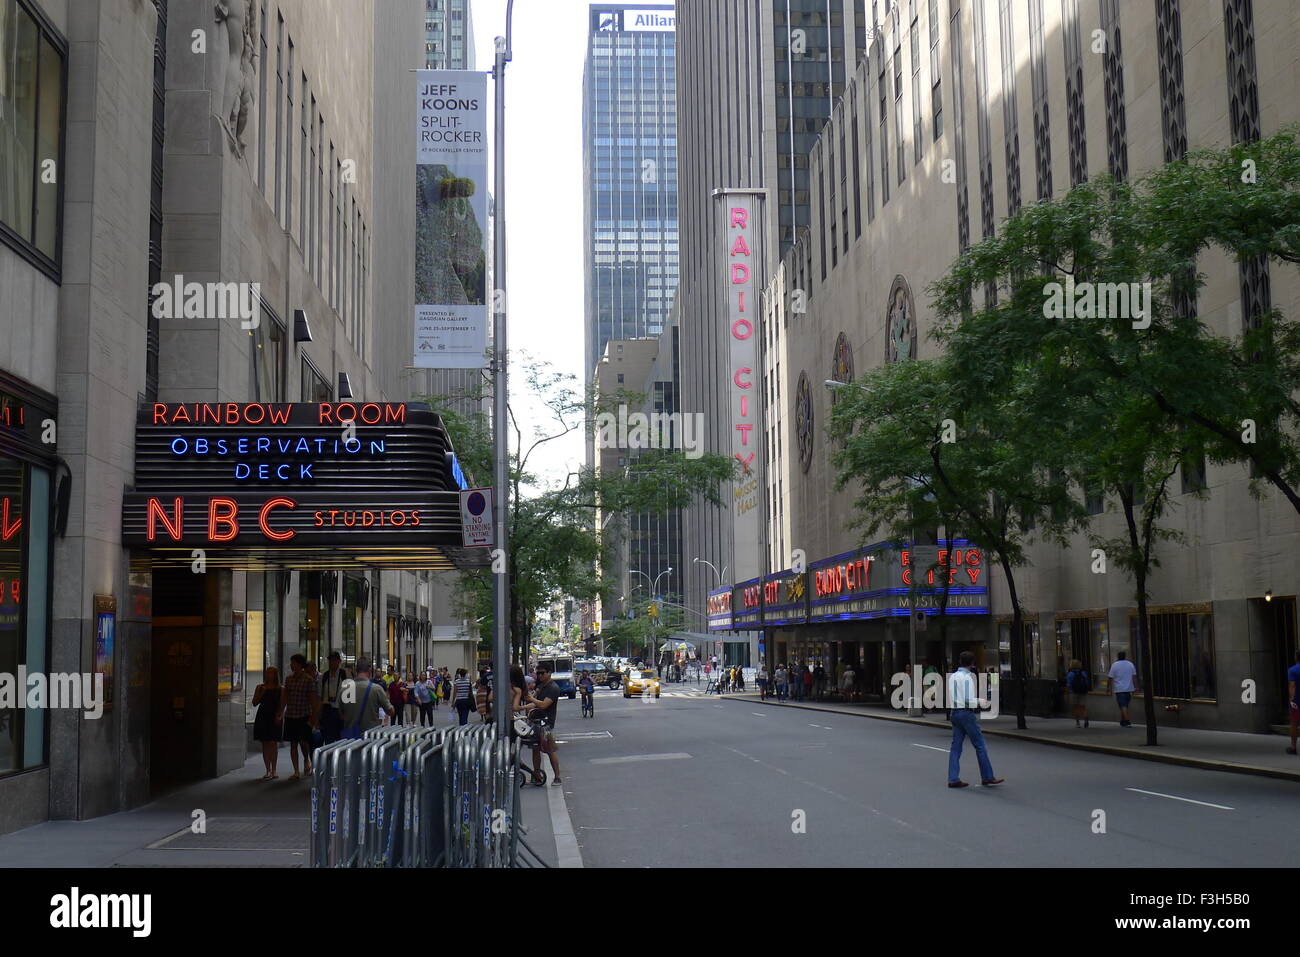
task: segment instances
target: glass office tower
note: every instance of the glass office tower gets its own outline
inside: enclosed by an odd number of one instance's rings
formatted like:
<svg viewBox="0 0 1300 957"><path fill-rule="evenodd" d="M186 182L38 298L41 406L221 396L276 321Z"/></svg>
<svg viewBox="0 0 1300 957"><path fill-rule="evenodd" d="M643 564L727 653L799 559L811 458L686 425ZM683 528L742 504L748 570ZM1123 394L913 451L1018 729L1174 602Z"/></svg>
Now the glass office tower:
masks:
<svg viewBox="0 0 1300 957"><path fill-rule="evenodd" d="M670 5L593 5L590 9L588 55L584 73L584 219L586 243L585 377L589 381L608 340L654 337L662 331L678 281L676 58L674 6Z"/></svg>
<svg viewBox="0 0 1300 957"><path fill-rule="evenodd" d="M474 44L471 17L471 0L425 0L425 69L473 70Z"/></svg>

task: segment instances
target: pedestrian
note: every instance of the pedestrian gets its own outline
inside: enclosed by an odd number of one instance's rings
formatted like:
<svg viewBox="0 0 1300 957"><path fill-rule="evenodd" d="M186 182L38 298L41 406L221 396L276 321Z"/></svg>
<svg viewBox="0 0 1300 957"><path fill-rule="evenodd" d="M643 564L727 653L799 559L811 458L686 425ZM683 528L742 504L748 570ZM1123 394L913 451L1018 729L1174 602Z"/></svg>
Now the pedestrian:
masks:
<svg viewBox="0 0 1300 957"><path fill-rule="evenodd" d="M515 714L523 708L529 693L523 670L519 665L511 665L509 673L509 679L511 698L511 715Z"/></svg>
<svg viewBox="0 0 1300 957"><path fill-rule="evenodd" d="M852 664L846 663L844 667L840 682L840 688L845 701L850 703L854 697L854 689L856 677Z"/></svg>
<svg viewBox="0 0 1300 957"><path fill-rule="evenodd" d="M414 699L419 711L419 726L433 726L433 715L434 699L433 694L425 674L420 674L414 686Z"/></svg>
<svg viewBox="0 0 1300 957"><path fill-rule="evenodd" d="M254 739L261 743L265 772L262 781L278 779L277 769L279 744L283 737L283 726L279 718L283 690L280 683L278 668L271 666L265 670L263 683L256 685L252 702L257 708L254 724Z"/></svg>
<svg viewBox="0 0 1300 957"><path fill-rule="evenodd" d="M745 692L744 670L742 666L736 665L735 672L736 690L739 692Z"/></svg>
<svg viewBox="0 0 1300 957"><path fill-rule="evenodd" d="M756 680L760 694L760 700L766 700L768 679L765 666L760 660L760 665L757 673Z"/></svg>
<svg viewBox="0 0 1300 957"><path fill-rule="evenodd" d="M456 671L456 677L452 684L452 694L451 699L459 717L459 725L464 726L468 721L468 715L474 706L474 695L472 683L468 677L466 669L461 668Z"/></svg>
<svg viewBox="0 0 1300 957"><path fill-rule="evenodd" d="M975 655L967 650L960 655L960 667L949 679L949 702L952 708L952 722L953 734L949 757L948 788L961 788L969 785L960 779L960 759L964 740L969 736L976 751L981 775L981 784L987 787L1003 783L1003 779L995 777L980 726L978 709L986 705L978 698L976 677L973 672Z"/></svg>
<svg viewBox="0 0 1300 957"><path fill-rule="evenodd" d="M827 673L822 662L818 659L813 675L814 692L817 699L822 701L825 697L826 693Z"/></svg>
<svg viewBox="0 0 1300 957"><path fill-rule="evenodd" d="M475 707L484 725L491 722L491 686L485 672L480 678L475 691Z"/></svg>
<svg viewBox="0 0 1300 957"><path fill-rule="evenodd" d="M804 700L811 700L813 692L814 679L812 670L805 663L802 667L802 675Z"/></svg>
<svg viewBox="0 0 1300 957"><path fill-rule="evenodd" d="M323 743L327 744L340 739L343 725L341 716L339 696L345 676L341 664L341 655L336 651L332 651L328 657L328 670L321 675L320 689L321 703L321 716L320 725Z"/></svg>
<svg viewBox="0 0 1300 957"><path fill-rule="evenodd" d="M372 679L370 661L360 657L355 664L355 678L345 680L340 696L343 724L342 739L360 739L365 731L380 724L380 710L392 716L395 712L381 683Z"/></svg>
<svg viewBox="0 0 1300 957"><path fill-rule="evenodd" d="M1297 729L1300 724L1300 649L1296 650L1295 657L1295 663L1287 670L1289 721L1290 719L1290 745L1287 749L1287 753L1291 755L1297 755Z"/></svg>
<svg viewBox="0 0 1300 957"><path fill-rule="evenodd" d="M291 659L291 674L285 682L285 693L281 704L285 738L289 743L294 772L288 780L296 780L312 774L311 753L312 730L319 724L320 701L315 682L307 671L305 656L296 653ZM302 755L303 769L299 770L299 751Z"/></svg>
<svg viewBox="0 0 1300 957"><path fill-rule="evenodd" d="M1091 688L1091 677L1077 658L1070 661L1070 669L1067 673L1065 680L1070 696L1073 716L1076 722L1076 728L1080 727L1080 720L1084 729L1089 726L1087 707L1087 696Z"/></svg>
<svg viewBox="0 0 1300 957"><path fill-rule="evenodd" d="M559 686L552 680L549 668L545 666L540 666L536 669L537 687L535 694L530 694L527 701L541 713L537 716L543 724L542 732L539 736L537 745L533 749L534 784L538 784L540 772L540 756L542 752L547 752L554 776L552 786L561 786L562 780L554 733L560 695Z"/></svg>
<svg viewBox="0 0 1300 957"><path fill-rule="evenodd" d="M1132 662L1128 661L1126 651L1120 650L1117 654L1117 659L1109 669L1108 676L1111 691L1114 695L1120 716L1120 726L1125 727L1131 726L1129 707L1133 693L1137 690L1136 683L1136 669Z"/></svg>
<svg viewBox="0 0 1300 957"><path fill-rule="evenodd" d="M402 675L398 674L390 684L388 688L388 694L395 711L393 723L397 725L405 724L405 708L408 696L408 687Z"/></svg>
<svg viewBox="0 0 1300 957"><path fill-rule="evenodd" d="M785 702L788 688L788 672L784 663L779 663L775 672L776 692L776 697L779 702Z"/></svg>

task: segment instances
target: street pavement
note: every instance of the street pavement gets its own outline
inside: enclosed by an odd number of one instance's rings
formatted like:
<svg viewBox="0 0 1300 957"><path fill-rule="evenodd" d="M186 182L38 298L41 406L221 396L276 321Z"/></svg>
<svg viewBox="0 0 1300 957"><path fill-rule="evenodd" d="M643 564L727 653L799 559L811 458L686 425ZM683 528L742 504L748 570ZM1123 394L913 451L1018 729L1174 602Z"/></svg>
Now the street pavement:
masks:
<svg viewBox="0 0 1300 957"><path fill-rule="evenodd" d="M967 742L962 759L964 789L946 788L950 730L739 701L721 702L687 687L667 685L662 699L623 699L621 692L597 691L594 719L582 719L578 702L562 701L557 731L567 807L585 866L691 867L696 866L1028 866L1193 867L1293 865L1300 840L1294 834L1297 783L1149 762L998 737L987 738L994 771L1007 782L995 788L981 788L974 751Z"/></svg>

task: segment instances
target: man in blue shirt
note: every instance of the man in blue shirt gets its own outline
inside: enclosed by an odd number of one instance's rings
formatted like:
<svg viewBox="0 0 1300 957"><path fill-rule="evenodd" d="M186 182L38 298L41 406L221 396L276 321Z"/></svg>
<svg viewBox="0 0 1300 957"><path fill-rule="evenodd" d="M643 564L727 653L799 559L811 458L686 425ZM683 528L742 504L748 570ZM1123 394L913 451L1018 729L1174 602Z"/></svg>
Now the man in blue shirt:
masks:
<svg viewBox="0 0 1300 957"><path fill-rule="evenodd" d="M1298 694L1300 690L1300 648L1295 652L1295 663L1287 671L1288 691L1288 701L1290 724L1290 745L1286 753L1293 755L1297 754L1297 729L1300 724L1300 698Z"/></svg>
<svg viewBox="0 0 1300 957"><path fill-rule="evenodd" d="M968 651L960 654L959 669L949 677L949 702L953 732L949 763L948 788L962 788L969 785L960 779L960 759L965 737L970 738L976 750L981 776L981 784L986 787L1003 783L1003 779L995 777L980 728L978 710L984 703L978 698L977 683L973 670L975 655Z"/></svg>

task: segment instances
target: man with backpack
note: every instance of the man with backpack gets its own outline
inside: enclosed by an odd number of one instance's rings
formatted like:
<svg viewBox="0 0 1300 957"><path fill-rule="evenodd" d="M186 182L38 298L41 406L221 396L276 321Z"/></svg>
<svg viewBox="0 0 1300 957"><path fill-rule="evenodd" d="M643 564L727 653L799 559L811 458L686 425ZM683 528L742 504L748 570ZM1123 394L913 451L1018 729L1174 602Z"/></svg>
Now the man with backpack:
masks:
<svg viewBox="0 0 1300 957"><path fill-rule="evenodd" d="M1091 678L1078 659L1070 661L1070 669L1065 678L1065 683L1070 697L1072 709L1072 715L1076 721L1076 728L1080 727L1080 719L1083 723L1081 727L1085 728L1089 727L1087 708L1087 696L1092 687Z"/></svg>
<svg viewBox="0 0 1300 957"><path fill-rule="evenodd" d="M361 658L355 663L356 678L345 680L339 697L343 723L342 739L360 739L365 731L380 724L379 712L382 708L391 718L395 711L382 685L371 679L371 665L367 659Z"/></svg>

